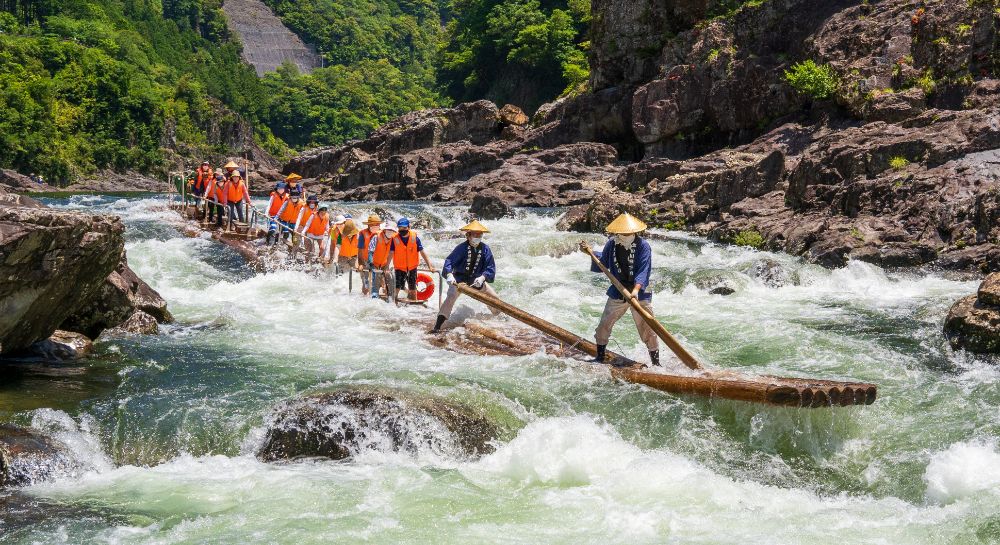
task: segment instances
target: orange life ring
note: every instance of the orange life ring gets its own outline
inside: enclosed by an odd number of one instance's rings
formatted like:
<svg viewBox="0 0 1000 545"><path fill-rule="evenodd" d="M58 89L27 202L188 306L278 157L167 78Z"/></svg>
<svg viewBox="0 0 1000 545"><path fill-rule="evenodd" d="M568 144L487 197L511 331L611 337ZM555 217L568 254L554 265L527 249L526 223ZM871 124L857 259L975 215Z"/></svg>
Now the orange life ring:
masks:
<svg viewBox="0 0 1000 545"><path fill-rule="evenodd" d="M417 294L417 301L427 301L433 294L435 290L435 286L432 277L426 273L421 272L417 274L416 282Z"/></svg>

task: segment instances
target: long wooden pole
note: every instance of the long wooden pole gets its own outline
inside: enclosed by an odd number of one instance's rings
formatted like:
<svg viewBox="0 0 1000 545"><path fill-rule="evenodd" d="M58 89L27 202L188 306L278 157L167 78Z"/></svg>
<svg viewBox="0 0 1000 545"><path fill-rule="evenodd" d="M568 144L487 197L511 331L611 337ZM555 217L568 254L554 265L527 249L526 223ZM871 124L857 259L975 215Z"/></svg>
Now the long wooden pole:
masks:
<svg viewBox="0 0 1000 545"><path fill-rule="evenodd" d="M568 345L594 357L597 355L597 348L594 343L581 338L569 331L534 316L497 298L491 296L463 283L458 283L455 288L462 294L466 295L500 311ZM613 361L636 365L638 364L620 355L608 352L605 361Z"/></svg>
<svg viewBox="0 0 1000 545"><path fill-rule="evenodd" d="M631 294L630 290L626 289L621 283L596 256L590 248L583 243L580 248L587 253L631 306L646 322L668 347L687 367L697 370L704 368L696 358L686 350L646 308L642 306L637 298Z"/></svg>

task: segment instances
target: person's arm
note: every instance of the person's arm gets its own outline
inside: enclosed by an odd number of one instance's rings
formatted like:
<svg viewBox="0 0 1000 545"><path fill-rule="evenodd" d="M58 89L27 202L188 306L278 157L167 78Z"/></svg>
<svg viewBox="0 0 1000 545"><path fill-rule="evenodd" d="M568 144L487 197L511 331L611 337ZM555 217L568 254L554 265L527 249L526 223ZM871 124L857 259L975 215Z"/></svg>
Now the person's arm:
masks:
<svg viewBox="0 0 1000 545"><path fill-rule="evenodd" d="M304 234L307 233L310 226L312 222L316 219L316 215L314 213L302 226L302 231L300 231ZM301 214L300 216L300 221L301 219ZM297 225L298 227L298 222Z"/></svg>
<svg viewBox="0 0 1000 545"><path fill-rule="evenodd" d="M276 197L276 195L271 195L268 201L267 207L265 213L266 216L266 211L270 211L272 207L274 200ZM272 217L268 215L268 219L272 219Z"/></svg>
<svg viewBox="0 0 1000 545"><path fill-rule="evenodd" d="M241 182L242 186L243 196L243 202L250 204L251 200L250 201L249 191L248 187L245 182Z"/></svg>
<svg viewBox="0 0 1000 545"><path fill-rule="evenodd" d="M277 221L288 205L290 201L286 200L282 203L282 204L278 211L275 214L274 219Z"/></svg>
<svg viewBox="0 0 1000 545"><path fill-rule="evenodd" d="M299 231L299 229L303 216L305 212L308 208L307 207L303 207L300 211L297 217L293 230L297 232Z"/></svg>
<svg viewBox="0 0 1000 545"><path fill-rule="evenodd" d="M610 270L612 270L610 262L612 253L611 250L611 246L615 243L613 238L608 240L601 252L594 252L595 255L602 264ZM591 260L590 268L591 272L595 272L599 273L603 271Z"/></svg>
<svg viewBox="0 0 1000 545"><path fill-rule="evenodd" d="M651 249L647 242L643 240L639 244L636 252L635 263L636 271L635 282L635 286L632 291L632 296L637 296L642 289L648 285L651 272Z"/></svg>
<svg viewBox="0 0 1000 545"><path fill-rule="evenodd" d="M492 252L488 246L483 245L483 261L485 264L482 274L488 282L492 283L495 279L496 271L495 261Z"/></svg>

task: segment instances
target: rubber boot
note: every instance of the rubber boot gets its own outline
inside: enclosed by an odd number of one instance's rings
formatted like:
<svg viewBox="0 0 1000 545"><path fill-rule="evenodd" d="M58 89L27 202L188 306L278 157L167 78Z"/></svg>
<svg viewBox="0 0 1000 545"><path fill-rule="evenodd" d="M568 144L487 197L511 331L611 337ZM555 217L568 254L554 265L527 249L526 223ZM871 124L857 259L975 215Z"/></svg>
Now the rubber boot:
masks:
<svg viewBox="0 0 1000 545"><path fill-rule="evenodd" d="M272 245L274 236L274 232L270 231L269 230L266 236L266 246L268 246Z"/></svg>
<svg viewBox="0 0 1000 545"><path fill-rule="evenodd" d="M438 315L436 321L435 325L432 331L436 333L441 331L441 327L446 320L447 318L443 315Z"/></svg>
<svg viewBox="0 0 1000 545"><path fill-rule="evenodd" d="M591 361L595 363L604 363L606 356L606 351L607 345L596 345L597 351L595 358Z"/></svg>
<svg viewBox="0 0 1000 545"><path fill-rule="evenodd" d="M649 352L651 363L652 365L656 366L660 366L659 356L659 352L658 350L656 351L651 351Z"/></svg>

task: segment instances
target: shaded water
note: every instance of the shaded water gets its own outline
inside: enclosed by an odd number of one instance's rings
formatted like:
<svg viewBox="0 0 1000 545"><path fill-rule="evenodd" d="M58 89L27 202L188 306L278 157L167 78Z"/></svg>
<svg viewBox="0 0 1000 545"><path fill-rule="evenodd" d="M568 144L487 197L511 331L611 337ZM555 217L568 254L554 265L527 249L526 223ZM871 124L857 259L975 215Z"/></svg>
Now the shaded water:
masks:
<svg viewBox="0 0 1000 545"><path fill-rule="evenodd" d="M16 491L20 514L35 501L45 517L8 517L0 532L3 543L320 543L365 541L379 543L976 543L1000 541L1000 372L987 361L950 352L939 331L950 303L975 289L977 283L886 271L859 262L833 272L781 255L718 246L677 233L653 242L657 315L703 360L720 367L767 373L877 382L881 397L872 407L798 410L674 396L612 381L603 369L542 354L519 357L464 356L432 347L425 339L434 311L396 308L347 293L347 279L288 272L252 276L242 268L238 257L211 240L184 238L165 219L161 199L74 196L55 204L122 215L127 223L129 264L166 297L178 321L157 336L102 339L100 360L70 385L37 381L30 396L24 381L0 382L0 418L48 429L75 447L82 467L55 480ZM271 407L314 388L376 384L447 397L483 408L497 420L514 423L513 438L482 459L472 460L431 449L403 453L374 449L345 462L261 463L252 458ZM587 258L572 250L581 235L556 232L554 212L489 223L500 275L495 286L504 300L589 337L604 303L605 282L588 271ZM462 209L387 203L391 212L425 216L449 230L461 226ZM775 260L788 274L789 284L775 288L746 273L763 258ZM616 330L613 347L643 362L644 350L626 317ZM721 274L738 287L732 296L710 295L697 281ZM425 238L425 245L438 266L454 242ZM482 314L483 306L463 299L460 314ZM350 205L357 218L368 208Z"/></svg>

